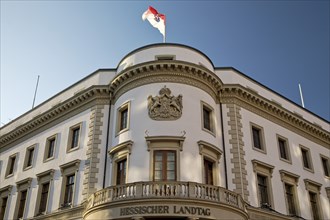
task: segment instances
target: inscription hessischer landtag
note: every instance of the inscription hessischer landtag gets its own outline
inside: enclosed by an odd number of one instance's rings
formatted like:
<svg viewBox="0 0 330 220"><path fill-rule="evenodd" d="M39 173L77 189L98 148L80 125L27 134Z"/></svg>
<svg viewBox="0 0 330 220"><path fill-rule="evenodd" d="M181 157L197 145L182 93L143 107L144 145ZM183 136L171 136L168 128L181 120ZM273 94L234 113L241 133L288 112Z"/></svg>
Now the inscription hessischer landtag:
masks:
<svg viewBox="0 0 330 220"><path fill-rule="evenodd" d="M153 215L157 214L161 216L168 215L185 215L204 216L209 216L211 215L211 211L209 208L205 208L196 206L180 206L176 205L172 206L166 205L153 205L149 206L134 206L130 207L120 208L120 216L144 215Z"/></svg>
<svg viewBox="0 0 330 220"><path fill-rule="evenodd" d="M182 113L182 95L180 95L176 97L171 95L171 90L165 86L163 87L165 88L160 89L159 94L159 96L154 96L154 97L150 95L148 98L148 113L150 118L154 120L175 120L181 117Z"/></svg>

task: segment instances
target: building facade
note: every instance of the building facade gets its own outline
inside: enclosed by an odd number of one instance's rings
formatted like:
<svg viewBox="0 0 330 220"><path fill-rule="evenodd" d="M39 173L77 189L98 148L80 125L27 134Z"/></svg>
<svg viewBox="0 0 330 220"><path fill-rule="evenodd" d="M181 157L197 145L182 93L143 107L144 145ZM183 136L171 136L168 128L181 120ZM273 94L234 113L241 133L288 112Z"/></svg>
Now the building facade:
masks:
<svg viewBox="0 0 330 220"><path fill-rule="evenodd" d="M188 219L329 219L330 179L329 157L330 141L330 123L297 105L233 68L217 68L205 54L189 46L165 43L145 46L126 55L114 69L100 69L2 127L0 131L0 219Z"/></svg>

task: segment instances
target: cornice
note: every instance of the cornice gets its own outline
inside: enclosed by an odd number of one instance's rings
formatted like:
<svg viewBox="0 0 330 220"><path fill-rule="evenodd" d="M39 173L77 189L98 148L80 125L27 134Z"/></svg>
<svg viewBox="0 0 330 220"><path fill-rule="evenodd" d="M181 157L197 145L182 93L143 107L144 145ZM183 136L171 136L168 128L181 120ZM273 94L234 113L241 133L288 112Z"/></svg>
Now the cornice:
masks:
<svg viewBox="0 0 330 220"><path fill-rule="evenodd" d="M1 135L0 140L0 148L2 148L24 136L38 129L47 124L68 113L90 102L95 101L99 104L99 101L101 104L110 103L110 92L108 86L92 86L76 94L72 97L54 106L49 110L39 115L17 127L11 131L7 133Z"/></svg>
<svg viewBox="0 0 330 220"><path fill-rule="evenodd" d="M202 66L182 61L175 60L171 61L165 60L167 61L153 61L144 63L127 68L117 75L110 83L109 88L113 95L114 100L118 99L123 93L140 86L153 83L158 83L169 82L185 84L197 87L205 91L211 95L217 103L218 99L218 93L222 86L222 82L218 76L209 70Z"/></svg>
<svg viewBox="0 0 330 220"><path fill-rule="evenodd" d="M239 105L244 108L261 116L291 130L329 149L330 149L330 132L325 130L314 124L306 120L293 112L291 112L279 105L238 84L236 85L223 85L223 86L220 92L220 102L226 104L234 103Z"/></svg>

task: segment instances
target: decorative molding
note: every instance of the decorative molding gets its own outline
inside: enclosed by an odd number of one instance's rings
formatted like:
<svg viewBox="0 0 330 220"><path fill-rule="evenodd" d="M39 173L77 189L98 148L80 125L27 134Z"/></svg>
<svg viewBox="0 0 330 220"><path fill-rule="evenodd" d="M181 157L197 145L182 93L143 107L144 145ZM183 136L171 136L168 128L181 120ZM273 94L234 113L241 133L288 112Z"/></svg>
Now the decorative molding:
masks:
<svg viewBox="0 0 330 220"><path fill-rule="evenodd" d="M320 190L322 186L323 185L310 179L306 179L308 178L304 179L305 187L307 191L311 191L315 192L320 193Z"/></svg>
<svg viewBox="0 0 330 220"><path fill-rule="evenodd" d="M111 81L109 88L113 95L114 100L117 100L121 95L130 90L140 86L148 84L170 82L190 85L198 88L210 94L217 103L219 101L218 96L222 83L218 76L209 70L201 66L187 62L174 60L166 60L166 62L158 61L151 61L129 67L117 75L118 76Z"/></svg>
<svg viewBox="0 0 330 220"><path fill-rule="evenodd" d="M6 130L6 125L1 129L0 148L3 148L13 142L27 135L53 121L77 109L87 105L86 104L94 101L96 105L97 104L110 104L110 94L108 86L92 86L87 89L79 93L65 101L60 103L49 110L43 113L10 131L7 133L3 134L5 128Z"/></svg>
<svg viewBox="0 0 330 220"><path fill-rule="evenodd" d="M159 94L159 96L152 97L151 94L148 98L148 114L151 119L156 120L176 120L180 118L182 114L182 95L180 94L179 96L175 97L176 96L171 96L171 90L165 86L163 87L165 88L160 89Z"/></svg>
<svg viewBox="0 0 330 220"><path fill-rule="evenodd" d="M131 153L132 146L134 142L130 140L128 141L126 141L111 148L108 152L109 153L111 160L115 154L121 151L126 150L128 151L128 154L132 154Z"/></svg>
<svg viewBox="0 0 330 220"><path fill-rule="evenodd" d="M300 176L298 175L285 170L279 170L281 178L282 183L283 182L285 182L289 179L293 179L297 187L298 185L298 184Z"/></svg>
<svg viewBox="0 0 330 220"><path fill-rule="evenodd" d="M36 174L38 183L39 183L41 178L46 176L50 176L51 181L52 180L54 176L55 172L55 170L53 169L49 169L49 170Z"/></svg>
<svg viewBox="0 0 330 220"><path fill-rule="evenodd" d="M214 155L216 155L216 160L219 164L220 163L220 159L223 152L217 147L214 145L201 140L197 142L197 143L199 147L199 154L201 155L206 154L204 155L209 155L210 153Z"/></svg>
<svg viewBox="0 0 330 220"><path fill-rule="evenodd" d="M179 150L182 151L183 149L183 143L185 139L185 137L181 136L149 136L145 137L147 143L148 149L146 150L150 151L151 147L151 143L154 142L178 142L179 144Z"/></svg>
<svg viewBox="0 0 330 220"><path fill-rule="evenodd" d="M61 171L62 176L64 171L65 170L70 168L70 170L73 169L71 170L78 171L79 169L79 168L81 160L77 159L72 161L71 161L67 163L63 164L59 166Z"/></svg>
<svg viewBox="0 0 330 220"><path fill-rule="evenodd" d="M299 117L293 112L288 111L288 110L257 94L253 93L247 89L237 84L231 85L223 85L220 92L220 102L227 104L236 104L277 124L288 129L325 147L330 150L330 132L323 129L313 123L308 121L301 117Z"/></svg>

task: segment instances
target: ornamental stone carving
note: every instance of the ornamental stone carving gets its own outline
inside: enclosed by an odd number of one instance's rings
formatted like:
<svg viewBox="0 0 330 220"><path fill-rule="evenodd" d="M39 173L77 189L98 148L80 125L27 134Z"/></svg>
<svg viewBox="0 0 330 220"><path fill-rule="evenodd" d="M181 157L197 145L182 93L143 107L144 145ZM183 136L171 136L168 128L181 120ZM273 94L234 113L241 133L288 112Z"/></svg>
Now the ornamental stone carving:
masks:
<svg viewBox="0 0 330 220"><path fill-rule="evenodd" d="M182 114L182 95L180 95L176 97L171 95L171 90L165 86L159 92L159 96L152 97L151 94L148 98L148 113L150 118L154 120L176 120L180 118Z"/></svg>

